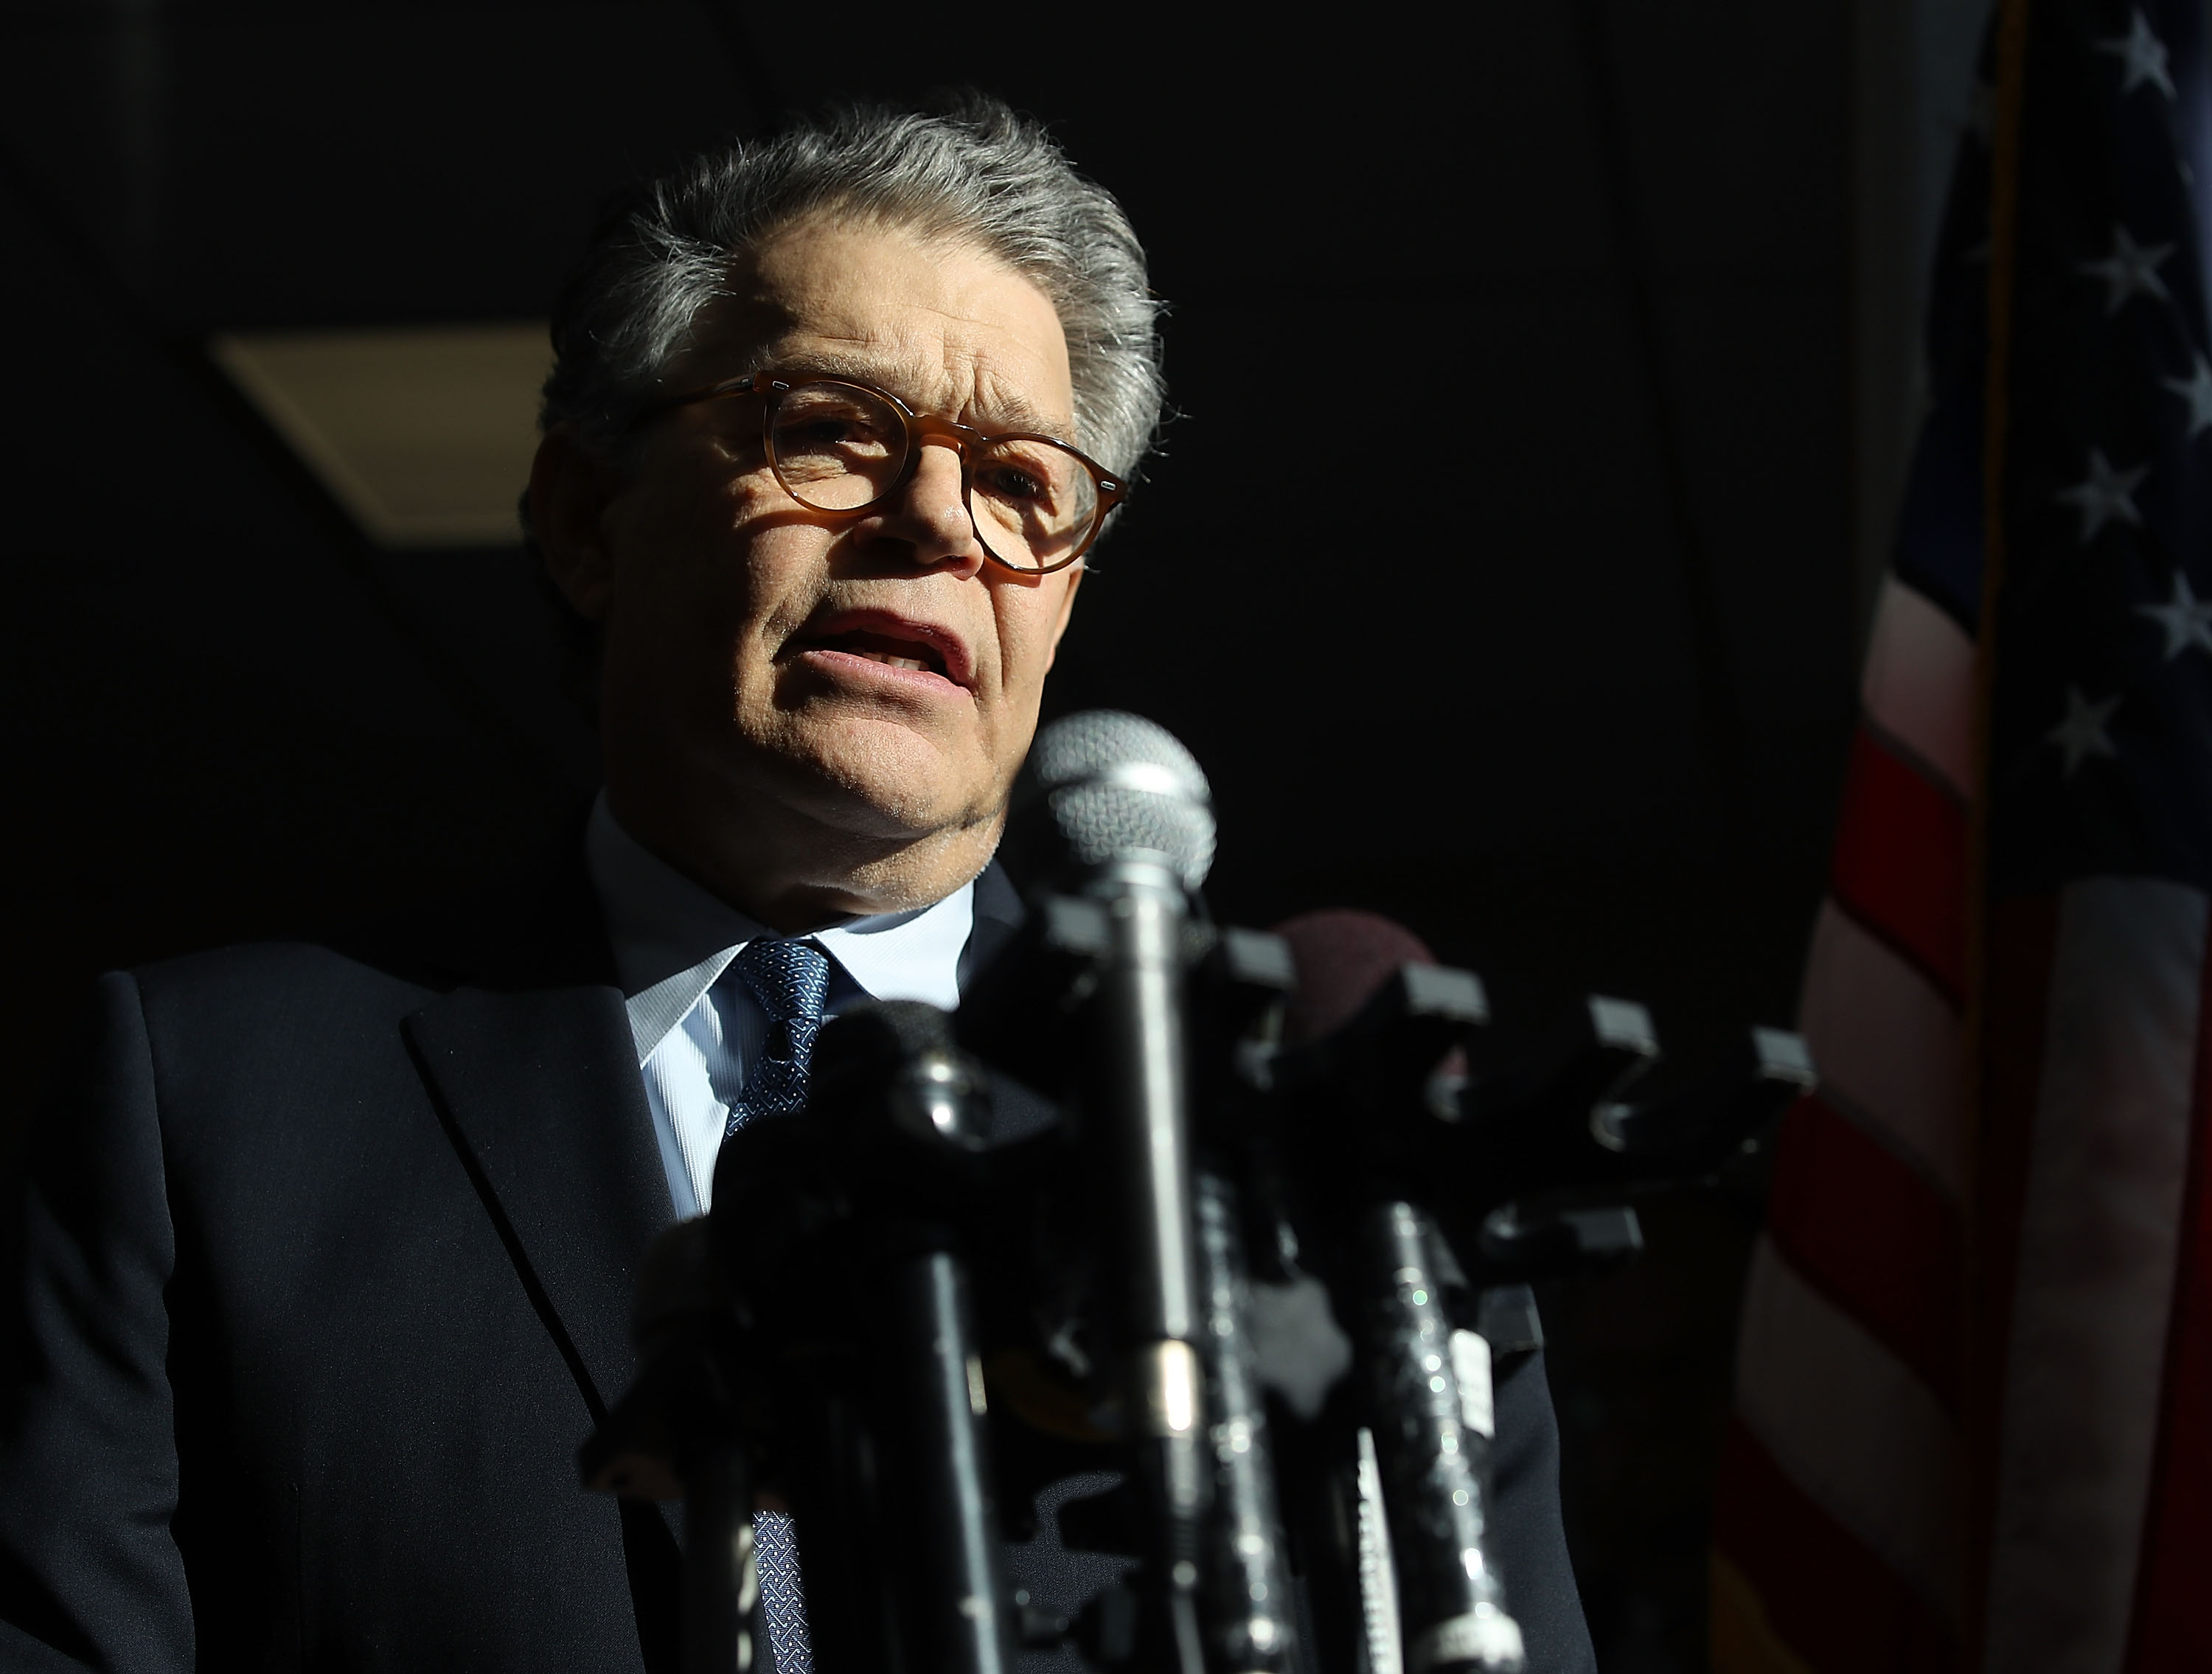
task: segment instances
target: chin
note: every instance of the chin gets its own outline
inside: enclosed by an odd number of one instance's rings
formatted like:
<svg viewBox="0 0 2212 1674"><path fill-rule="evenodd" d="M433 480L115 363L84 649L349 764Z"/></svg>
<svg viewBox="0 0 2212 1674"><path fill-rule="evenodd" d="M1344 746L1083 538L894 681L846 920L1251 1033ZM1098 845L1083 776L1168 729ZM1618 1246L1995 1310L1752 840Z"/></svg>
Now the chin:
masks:
<svg viewBox="0 0 2212 1674"><path fill-rule="evenodd" d="M910 726L893 722L863 720L807 732L792 761L811 783L819 817L833 826L884 837L920 836L996 819L1003 806L1004 791L972 743L956 750Z"/></svg>

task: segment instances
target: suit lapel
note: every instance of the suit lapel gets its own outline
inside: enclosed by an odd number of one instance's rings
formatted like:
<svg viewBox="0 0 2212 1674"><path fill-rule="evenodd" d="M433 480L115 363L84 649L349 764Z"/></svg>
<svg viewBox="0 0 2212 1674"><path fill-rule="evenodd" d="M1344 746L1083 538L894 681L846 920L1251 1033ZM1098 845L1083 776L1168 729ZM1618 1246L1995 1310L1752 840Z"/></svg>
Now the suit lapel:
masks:
<svg viewBox="0 0 2212 1674"><path fill-rule="evenodd" d="M566 1357L595 1422L629 1386L636 1364L628 1331L637 1270L649 1241L674 1216L620 992L593 986L501 993L463 988L414 1013L403 1025L455 1143L499 1228L526 1288Z"/></svg>
<svg viewBox="0 0 2212 1674"><path fill-rule="evenodd" d="M1020 895L1002 865L994 858L976 878L973 896L973 926L970 937L959 959L957 975L958 988L964 995L973 978L987 967L1014 936L1029 916Z"/></svg>
<svg viewBox="0 0 2212 1674"><path fill-rule="evenodd" d="M1003 867L994 859L976 879L974 898L974 927L958 967L958 984L964 996L972 982L1012 942L1029 916L1020 895ZM993 1090L992 1141L1005 1145L1027 1137L1060 1120L1060 1113L1052 1101L995 1068L989 1069Z"/></svg>
<svg viewBox="0 0 2212 1674"><path fill-rule="evenodd" d="M460 988L411 1015L403 1025L454 1142L496 1222L523 1282L568 1363L595 1421L626 1390L636 1368L629 1331L636 1272L650 1240L674 1219L664 1171L620 991L595 983L572 987ZM1018 894L994 861L977 880L975 932L960 963L963 984L1009 941L1025 915ZM568 902L573 911L533 913L534 921L585 925L589 953L557 966L544 957L507 959L518 973L472 961L494 986L522 982L539 970L576 980L611 965L595 914ZM568 890L582 899L587 882Z"/></svg>

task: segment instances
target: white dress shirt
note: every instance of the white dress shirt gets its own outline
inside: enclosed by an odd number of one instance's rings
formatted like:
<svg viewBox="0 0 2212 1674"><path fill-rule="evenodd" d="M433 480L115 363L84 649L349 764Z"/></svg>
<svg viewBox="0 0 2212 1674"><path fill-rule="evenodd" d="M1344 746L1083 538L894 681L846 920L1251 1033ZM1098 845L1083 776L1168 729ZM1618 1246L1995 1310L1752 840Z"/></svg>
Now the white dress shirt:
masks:
<svg viewBox="0 0 2212 1674"><path fill-rule="evenodd" d="M614 821L603 792L591 814L586 837L586 865L607 925L674 1207L680 1218L710 1209L714 1165L734 1101L764 1046L768 1020L741 983L720 981L729 964L750 940L774 934L647 850ZM972 882L927 908L856 919L806 937L830 959L825 1015L865 998L921 1000L951 1010L958 1000L957 966L974 925Z"/></svg>

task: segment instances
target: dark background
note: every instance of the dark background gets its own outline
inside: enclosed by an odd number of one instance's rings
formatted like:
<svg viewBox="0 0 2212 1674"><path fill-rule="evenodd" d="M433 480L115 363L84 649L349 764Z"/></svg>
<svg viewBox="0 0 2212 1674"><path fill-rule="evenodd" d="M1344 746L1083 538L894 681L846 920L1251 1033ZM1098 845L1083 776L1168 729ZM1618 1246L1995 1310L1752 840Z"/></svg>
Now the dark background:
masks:
<svg viewBox="0 0 2212 1674"><path fill-rule="evenodd" d="M309 934L499 876L568 819L592 783L592 741L560 692L550 619L518 549L384 553L363 540L205 361L215 330L542 318L601 197L622 179L822 98L973 82L1052 120L1077 164L1121 195L1152 253L1178 418L1082 600L1050 702L1139 709L1182 736L1214 777L1224 840L1211 894L1222 917L1261 925L1310 905L1378 907L1490 978L1505 1025L1578 986L1648 999L1677 1055L1694 1060L1743 1023L1787 1022L1827 854L1863 599L1851 512L1850 15L1844 0L1542 0L1515 6L1224 15L1075 8L771 8L729 0L618 4L132 3L0 13L0 308L10 323L3 735L13 764L3 1030L19 1107L92 973L212 942ZM1755 1192L1740 1187L1655 1209L1642 1269L1547 1294L1572 1546L1608 1674L1702 1667L1705 1514Z"/></svg>

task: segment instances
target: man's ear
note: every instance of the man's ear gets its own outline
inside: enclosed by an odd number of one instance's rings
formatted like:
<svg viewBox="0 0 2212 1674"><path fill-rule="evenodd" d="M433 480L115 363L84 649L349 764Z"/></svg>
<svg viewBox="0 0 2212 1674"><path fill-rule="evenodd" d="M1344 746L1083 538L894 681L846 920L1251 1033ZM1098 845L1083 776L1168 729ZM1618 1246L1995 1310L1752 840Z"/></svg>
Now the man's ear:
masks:
<svg viewBox="0 0 2212 1674"><path fill-rule="evenodd" d="M602 529L602 516L619 482L612 470L590 456L566 426L558 426L544 436L534 458L528 489L529 521L550 579L571 606L588 621L604 620L613 590L613 564Z"/></svg>
<svg viewBox="0 0 2212 1674"><path fill-rule="evenodd" d="M1076 592L1087 571L1079 562L1068 574L1066 587L1060 603L1057 618L1054 625L1045 666L1048 673L1056 660L1057 649L1069 623Z"/></svg>

